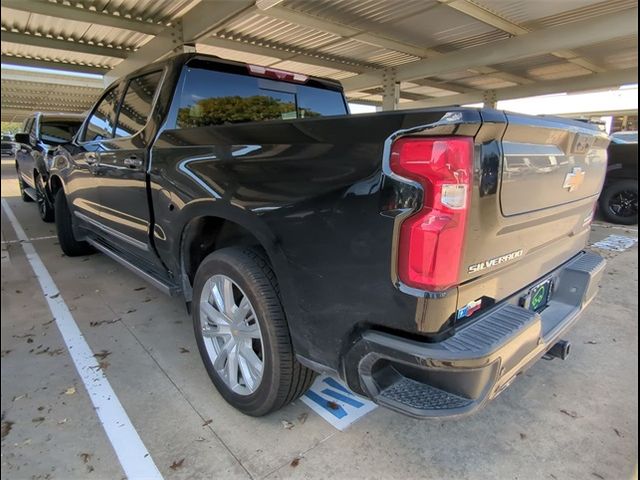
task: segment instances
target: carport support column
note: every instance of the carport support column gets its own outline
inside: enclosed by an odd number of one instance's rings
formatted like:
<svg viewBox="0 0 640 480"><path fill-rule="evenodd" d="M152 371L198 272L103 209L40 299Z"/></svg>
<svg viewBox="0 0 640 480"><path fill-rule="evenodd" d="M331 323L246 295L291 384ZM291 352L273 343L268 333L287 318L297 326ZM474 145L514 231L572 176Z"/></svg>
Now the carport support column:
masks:
<svg viewBox="0 0 640 480"><path fill-rule="evenodd" d="M400 91L400 82L397 81L396 75L396 71L394 68L384 69L383 76L383 102L382 107L383 111L393 110L397 110L399 105Z"/></svg>
<svg viewBox="0 0 640 480"><path fill-rule="evenodd" d="M488 90L484 91L483 96L484 107L487 108L495 109L497 106L497 95L495 90Z"/></svg>

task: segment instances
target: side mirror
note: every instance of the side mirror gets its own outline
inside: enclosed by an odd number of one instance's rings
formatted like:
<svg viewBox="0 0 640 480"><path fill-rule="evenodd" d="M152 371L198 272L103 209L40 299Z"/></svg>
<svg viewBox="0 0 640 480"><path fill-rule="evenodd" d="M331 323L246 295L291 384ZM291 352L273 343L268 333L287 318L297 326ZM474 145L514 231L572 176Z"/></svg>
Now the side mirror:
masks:
<svg viewBox="0 0 640 480"><path fill-rule="evenodd" d="M31 145L30 135L26 133L16 133L14 137L14 139L16 143L23 144L29 146Z"/></svg>

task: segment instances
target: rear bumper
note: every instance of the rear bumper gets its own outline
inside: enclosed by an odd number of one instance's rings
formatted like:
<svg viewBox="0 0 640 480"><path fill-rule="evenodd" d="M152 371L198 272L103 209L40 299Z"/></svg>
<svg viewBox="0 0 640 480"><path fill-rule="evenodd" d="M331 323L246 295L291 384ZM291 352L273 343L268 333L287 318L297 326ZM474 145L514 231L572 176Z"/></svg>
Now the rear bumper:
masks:
<svg viewBox="0 0 640 480"><path fill-rule="evenodd" d="M553 279L553 293L547 307L541 312L537 313L519 306L520 300L530 289L524 289L480 316L471 323L460 328L454 335L439 343L422 343L375 331L365 332L349 351L345 360L345 378L351 387L364 393L379 404L415 417L432 417L453 416L471 413L496 396L513 381L515 377L540 358L573 326L582 311L596 295L605 264L604 259L594 253L583 252L539 281Z"/></svg>

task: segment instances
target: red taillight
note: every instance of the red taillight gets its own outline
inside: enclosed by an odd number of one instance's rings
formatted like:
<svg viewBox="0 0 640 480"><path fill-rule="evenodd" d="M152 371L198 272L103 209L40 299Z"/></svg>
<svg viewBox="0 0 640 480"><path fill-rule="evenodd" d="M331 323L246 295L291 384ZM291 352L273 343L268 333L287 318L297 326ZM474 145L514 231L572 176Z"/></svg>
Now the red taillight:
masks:
<svg viewBox="0 0 640 480"><path fill-rule="evenodd" d="M468 137L427 138L405 137L394 142L391 152L391 168L396 174L419 182L424 190L424 201L421 209L401 223L398 255L398 272L400 280L408 286L431 291L441 291L458 284L472 183L473 140Z"/></svg>
<svg viewBox="0 0 640 480"><path fill-rule="evenodd" d="M288 81L300 83L306 83L308 80L308 76L303 74L296 73L282 70L254 65L247 65L249 72L253 75L270 78L275 80Z"/></svg>

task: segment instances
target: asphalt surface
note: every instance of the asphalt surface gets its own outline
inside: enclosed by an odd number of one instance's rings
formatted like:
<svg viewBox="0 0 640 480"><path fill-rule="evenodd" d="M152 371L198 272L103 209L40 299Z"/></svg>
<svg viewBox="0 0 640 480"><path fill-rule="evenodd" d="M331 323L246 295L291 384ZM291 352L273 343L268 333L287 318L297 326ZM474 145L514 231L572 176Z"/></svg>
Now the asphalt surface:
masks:
<svg viewBox="0 0 640 480"><path fill-rule="evenodd" d="M600 294L568 337L574 348L568 360L539 361L491 404L475 415L457 420L415 420L382 408L373 411L343 431L339 431L299 401L270 416L258 419L244 416L226 404L209 381L197 352L190 320L180 300L167 297L102 254L70 259L61 255L53 226L40 221L34 204L20 201L13 162L2 160L2 194L47 269L114 392L163 478L225 478L444 479L632 479L637 462L638 400L637 245L623 252L600 251L609 261ZM7 215L2 211L1 401L2 417L2 479L120 479L126 475L49 310L47 302ZM613 234L634 238L638 231L595 222L592 237L594 242Z"/></svg>

